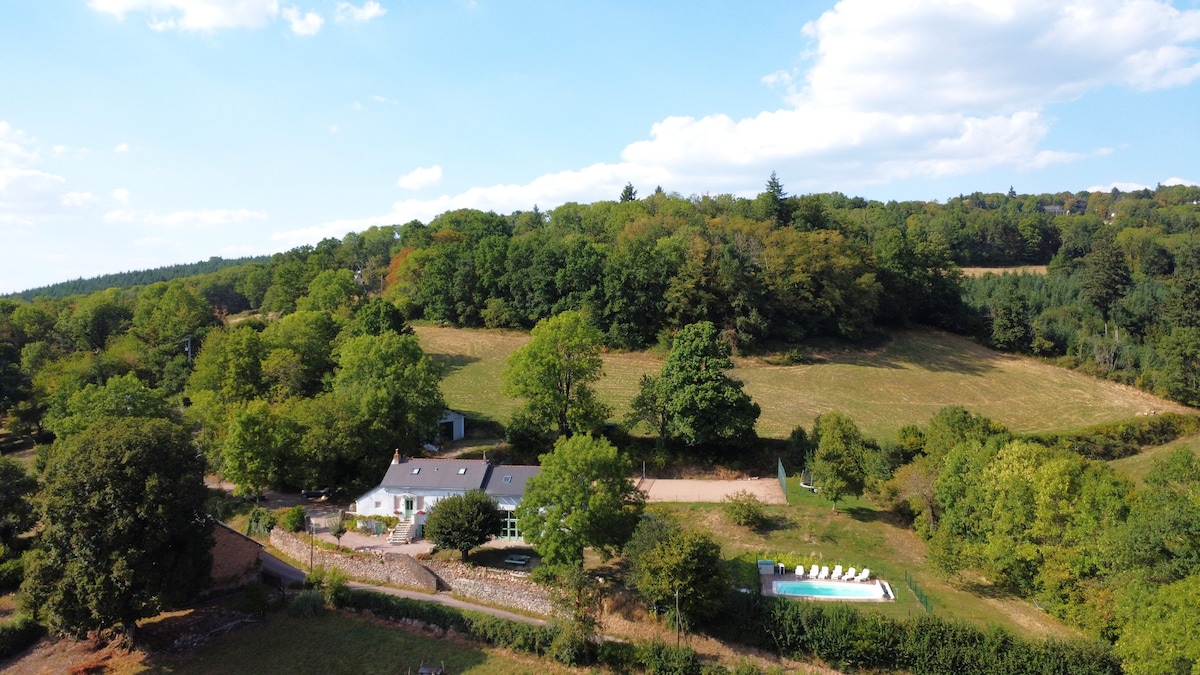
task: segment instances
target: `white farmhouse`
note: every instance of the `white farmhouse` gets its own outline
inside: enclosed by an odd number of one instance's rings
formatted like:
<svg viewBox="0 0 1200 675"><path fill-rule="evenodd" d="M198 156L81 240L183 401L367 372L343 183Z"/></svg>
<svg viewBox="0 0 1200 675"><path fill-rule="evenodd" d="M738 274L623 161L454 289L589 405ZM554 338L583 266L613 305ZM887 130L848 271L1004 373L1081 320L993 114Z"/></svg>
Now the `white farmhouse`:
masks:
<svg viewBox="0 0 1200 675"><path fill-rule="evenodd" d="M420 538L421 530L429 510L440 500L451 495L460 495L472 490L482 489L496 501L501 510L506 512L505 525L501 538L512 539L520 538L513 512L523 496L526 482L541 471L539 466L493 465L486 460L404 458L397 451L381 483L355 500L356 514L363 515L398 516L402 523L396 530L404 540Z"/></svg>

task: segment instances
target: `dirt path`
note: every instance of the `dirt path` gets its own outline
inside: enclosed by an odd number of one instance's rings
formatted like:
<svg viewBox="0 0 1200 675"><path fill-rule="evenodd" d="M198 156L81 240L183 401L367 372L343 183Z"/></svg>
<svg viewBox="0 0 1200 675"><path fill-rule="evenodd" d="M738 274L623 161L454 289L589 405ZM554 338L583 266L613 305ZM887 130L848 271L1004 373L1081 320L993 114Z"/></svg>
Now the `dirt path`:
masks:
<svg viewBox="0 0 1200 675"><path fill-rule="evenodd" d="M720 502L727 496L740 491L748 492L754 495L761 501L768 504L785 504L786 500L778 481L772 478L765 478L753 480L706 480L644 479L638 487L647 495L647 502Z"/></svg>

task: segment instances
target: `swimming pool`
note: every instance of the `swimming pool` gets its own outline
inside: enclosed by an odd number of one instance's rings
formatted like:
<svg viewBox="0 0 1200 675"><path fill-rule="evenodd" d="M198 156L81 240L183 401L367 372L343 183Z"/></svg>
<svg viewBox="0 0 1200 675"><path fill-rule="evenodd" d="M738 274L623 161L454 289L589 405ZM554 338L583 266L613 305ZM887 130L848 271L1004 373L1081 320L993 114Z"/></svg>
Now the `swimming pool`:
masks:
<svg viewBox="0 0 1200 675"><path fill-rule="evenodd" d="M786 581L778 580L772 582L772 590L778 595L815 598L853 600L881 600L887 598L882 585L871 583L842 582L825 580L802 580Z"/></svg>

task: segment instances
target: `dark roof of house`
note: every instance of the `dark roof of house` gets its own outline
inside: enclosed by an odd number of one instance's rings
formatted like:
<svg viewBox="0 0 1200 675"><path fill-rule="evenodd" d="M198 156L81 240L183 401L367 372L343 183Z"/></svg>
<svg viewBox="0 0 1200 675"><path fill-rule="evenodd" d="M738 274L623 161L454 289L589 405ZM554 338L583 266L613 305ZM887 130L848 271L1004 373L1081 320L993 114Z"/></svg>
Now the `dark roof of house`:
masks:
<svg viewBox="0 0 1200 675"><path fill-rule="evenodd" d="M401 458L399 462L390 465L381 483L382 488L425 488L455 490L467 490L480 489L484 486L490 464L485 460Z"/></svg>
<svg viewBox="0 0 1200 675"><path fill-rule="evenodd" d="M489 495L521 497L524 493L527 481L540 473L540 466L518 465L503 465L493 466L486 460L399 458L397 462L390 465L380 485L385 488L402 489L426 489L463 490L484 489Z"/></svg>
<svg viewBox="0 0 1200 675"><path fill-rule="evenodd" d="M518 497L523 496L528 479L539 474L542 469L538 466L518 465L501 465L490 467L489 476L484 488L488 494L494 496L511 496Z"/></svg>

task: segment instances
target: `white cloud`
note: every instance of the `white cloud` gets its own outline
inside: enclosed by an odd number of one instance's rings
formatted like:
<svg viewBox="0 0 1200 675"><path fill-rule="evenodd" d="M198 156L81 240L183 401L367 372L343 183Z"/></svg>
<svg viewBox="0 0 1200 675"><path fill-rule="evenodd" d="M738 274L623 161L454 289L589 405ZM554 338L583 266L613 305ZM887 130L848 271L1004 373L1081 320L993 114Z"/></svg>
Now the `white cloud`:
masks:
<svg viewBox="0 0 1200 675"><path fill-rule="evenodd" d="M504 211L554 206L568 200L613 199L628 180L646 191L656 184L682 192L727 191L753 194L770 171L777 168L792 192L845 189L900 180L976 173L1003 166L1028 171L1112 153L1108 147L1067 150L1043 147L1054 121L1045 108L1107 87L1120 86L1137 91L1184 85L1200 77L1200 9L1179 10L1163 0L1074 0L1068 4L1028 0L843 0L803 28L805 62L801 69L776 71L762 77L763 84L784 89L787 107L736 120L723 114L694 117L671 116L653 125L647 138L626 145L618 162L544 175L526 183L477 188L428 200L403 200L380 216L340 220L304 230L276 233L276 239L305 244L358 227L430 218L446 210L466 207Z"/></svg>
<svg viewBox="0 0 1200 675"><path fill-rule="evenodd" d="M368 0L360 8L347 2L337 2L336 19L339 22L349 21L364 22L383 16L388 11L378 3L372 0Z"/></svg>
<svg viewBox="0 0 1200 675"><path fill-rule="evenodd" d="M1200 182L1195 181L1178 177L1172 177L1165 180L1162 184L1165 186L1176 186L1174 185L1193 186L1200 187Z"/></svg>
<svg viewBox="0 0 1200 675"><path fill-rule="evenodd" d="M88 5L94 10L112 15L122 20L128 12L149 14L148 24L152 29L161 31L174 29L190 31L210 31L229 28L255 28L264 25L279 13L279 0L89 0Z"/></svg>
<svg viewBox="0 0 1200 675"><path fill-rule="evenodd" d="M371 99L376 102L381 103L391 104L395 105L397 102L393 100L383 96L379 95L372 95Z"/></svg>
<svg viewBox="0 0 1200 675"><path fill-rule="evenodd" d="M336 134L340 131L339 126L335 124L336 125L331 125L330 129L330 133L335 134Z"/></svg>
<svg viewBox="0 0 1200 675"><path fill-rule="evenodd" d="M302 15L296 7L287 7L282 10L282 17L289 22L292 32L297 35L304 36L311 36L317 34L320 30L324 22L323 18L315 12L308 12Z"/></svg>
<svg viewBox="0 0 1200 675"><path fill-rule="evenodd" d="M65 146L60 144L55 144L52 149L56 155L60 155L66 152L69 149Z"/></svg>
<svg viewBox="0 0 1200 675"><path fill-rule="evenodd" d="M357 101L353 102L352 107L355 111L359 111L363 110L363 106L361 102Z"/></svg>
<svg viewBox="0 0 1200 675"><path fill-rule="evenodd" d="M0 120L0 168L29 166L38 160L38 151L33 147L36 140L24 132L12 127L6 122Z"/></svg>
<svg viewBox="0 0 1200 675"><path fill-rule="evenodd" d="M89 192L69 192L64 194L60 198L60 202L65 208L76 210L83 210L88 208L94 204L96 200L95 195Z"/></svg>
<svg viewBox="0 0 1200 675"><path fill-rule="evenodd" d="M103 219L105 223L122 223L156 225L174 228L193 227L207 227L229 225L267 219L267 212L244 209L208 209L181 211L165 214L149 211L118 209L105 214Z"/></svg>
<svg viewBox="0 0 1200 675"><path fill-rule="evenodd" d="M1131 182L1115 181L1106 185L1094 185L1085 189L1090 192L1110 192L1114 187L1123 192L1137 191L1144 189L1153 189L1153 186L1149 186L1138 182Z"/></svg>
<svg viewBox="0 0 1200 675"><path fill-rule="evenodd" d="M123 154L129 152L130 146L126 143L121 143L113 148L112 152L116 154Z"/></svg>
<svg viewBox="0 0 1200 675"><path fill-rule="evenodd" d="M128 204L130 199L130 190L123 188L117 188L112 193L112 198L117 201L123 204Z"/></svg>
<svg viewBox="0 0 1200 675"><path fill-rule="evenodd" d="M397 187L415 191L434 186L440 183L443 175L442 169L439 164L427 168L423 167L419 167L399 178L396 183Z"/></svg>

